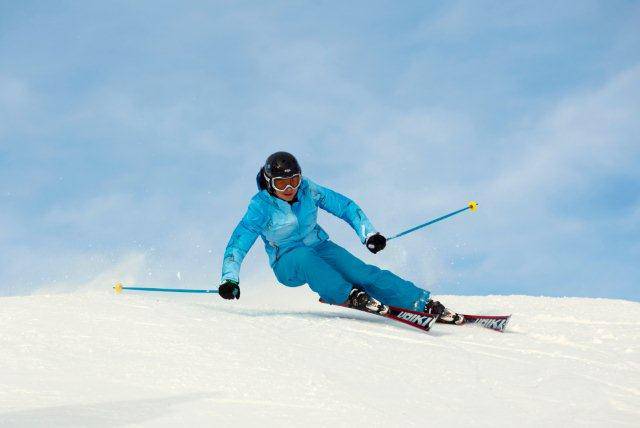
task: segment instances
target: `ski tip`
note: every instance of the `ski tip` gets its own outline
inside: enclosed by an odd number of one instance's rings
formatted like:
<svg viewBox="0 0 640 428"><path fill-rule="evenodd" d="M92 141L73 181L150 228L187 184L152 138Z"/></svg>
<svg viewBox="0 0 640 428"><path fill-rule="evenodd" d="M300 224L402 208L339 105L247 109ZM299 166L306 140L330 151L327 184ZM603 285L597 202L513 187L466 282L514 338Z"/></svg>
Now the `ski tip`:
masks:
<svg viewBox="0 0 640 428"><path fill-rule="evenodd" d="M123 288L123 287L122 283L118 282L113 287L116 294L120 294L122 292Z"/></svg>
<svg viewBox="0 0 640 428"><path fill-rule="evenodd" d="M507 329L507 327L511 318L511 315L509 315L506 319L504 324L503 325L501 329L495 331L501 332L499 333L504 333Z"/></svg>
<svg viewBox="0 0 640 428"><path fill-rule="evenodd" d="M472 211L477 211L478 203L475 201L470 201L468 204L468 208Z"/></svg>

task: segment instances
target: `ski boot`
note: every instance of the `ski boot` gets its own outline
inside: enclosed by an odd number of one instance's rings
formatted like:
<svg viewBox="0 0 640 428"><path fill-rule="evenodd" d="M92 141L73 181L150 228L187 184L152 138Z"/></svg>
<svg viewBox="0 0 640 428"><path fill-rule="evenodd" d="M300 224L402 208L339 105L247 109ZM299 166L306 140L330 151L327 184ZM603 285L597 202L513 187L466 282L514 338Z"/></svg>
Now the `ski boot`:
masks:
<svg viewBox="0 0 640 428"><path fill-rule="evenodd" d="M368 312L375 313L383 315L389 312L389 308L385 305L368 295L364 290L354 287L350 293L347 301L349 306L353 308L363 310Z"/></svg>
<svg viewBox="0 0 640 428"><path fill-rule="evenodd" d="M465 320L463 315L454 312L448 309L442 304L439 301L429 300L425 306L424 312L431 315L440 315L436 322L448 324L454 324L459 325L464 324Z"/></svg>

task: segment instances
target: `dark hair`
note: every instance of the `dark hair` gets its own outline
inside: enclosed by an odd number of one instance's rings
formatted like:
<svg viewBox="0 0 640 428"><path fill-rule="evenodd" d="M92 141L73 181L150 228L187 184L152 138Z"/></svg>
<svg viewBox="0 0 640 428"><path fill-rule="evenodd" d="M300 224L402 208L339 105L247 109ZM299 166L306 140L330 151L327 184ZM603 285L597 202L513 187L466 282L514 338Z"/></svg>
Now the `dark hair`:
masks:
<svg viewBox="0 0 640 428"><path fill-rule="evenodd" d="M259 191L264 190L269 190L269 185L264 175L264 167L261 167L256 177L256 183L259 190Z"/></svg>

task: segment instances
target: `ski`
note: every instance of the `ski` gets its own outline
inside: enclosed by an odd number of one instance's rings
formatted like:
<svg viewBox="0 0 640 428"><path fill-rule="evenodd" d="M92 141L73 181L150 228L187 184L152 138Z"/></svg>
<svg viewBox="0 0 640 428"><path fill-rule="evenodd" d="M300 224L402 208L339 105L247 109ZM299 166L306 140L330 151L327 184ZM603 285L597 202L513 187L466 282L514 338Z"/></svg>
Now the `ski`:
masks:
<svg viewBox="0 0 640 428"><path fill-rule="evenodd" d="M369 311L365 309L354 308L345 304L333 305L354 309L395 320L428 332L435 322L441 322L434 316L424 313L398 307L384 305L387 309L387 313L378 313ZM459 314L464 316L465 321L461 325L475 325L500 332L504 332L510 319L511 315L485 315ZM329 304L321 299L321 303ZM446 324L457 325L452 323L444 323Z"/></svg>
<svg viewBox="0 0 640 428"><path fill-rule="evenodd" d="M385 309L382 313L374 312L364 309L356 308L349 306L346 304L337 304L333 305L357 310L391 319L419 329L425 332L429 331L434 322L437 320L437 316L430 315L423 312L419 312L392 306L384 305ZM329 304L321 299L320 300L321 303Z"/></svg>
<svg viewBox="0 0 640 428"><path fill-rule="evenodd" d="M511 315L499 315L495 316L491 315L481 315L459 314L465 317L465 321L462 325L470 324L472 325L476 325L494 330L500 332L504 332L510 319Z"/></svg>

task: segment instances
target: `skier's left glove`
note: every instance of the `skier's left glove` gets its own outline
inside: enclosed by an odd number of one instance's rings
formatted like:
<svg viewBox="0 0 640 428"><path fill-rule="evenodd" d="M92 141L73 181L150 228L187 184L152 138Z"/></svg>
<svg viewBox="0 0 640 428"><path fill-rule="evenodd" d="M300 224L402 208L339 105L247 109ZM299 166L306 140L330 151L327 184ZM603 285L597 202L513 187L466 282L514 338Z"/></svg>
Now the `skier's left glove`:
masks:
<svg viewBox="0 0 640 428"><path fill-rule="evenodd" d="M370 236L366 241L366 247L374 254L380 251L385 248L387 239L379 233L375 233L375 234Z"/></svg>
<svg viewBox="0 0 640 428"><path fill-rule="evenodd" d="M231 280L227 280L221 284L218 289L218 292L221 297L228 300L235 299L240 299L240 291L239 284L236 282Z"/></svg>

